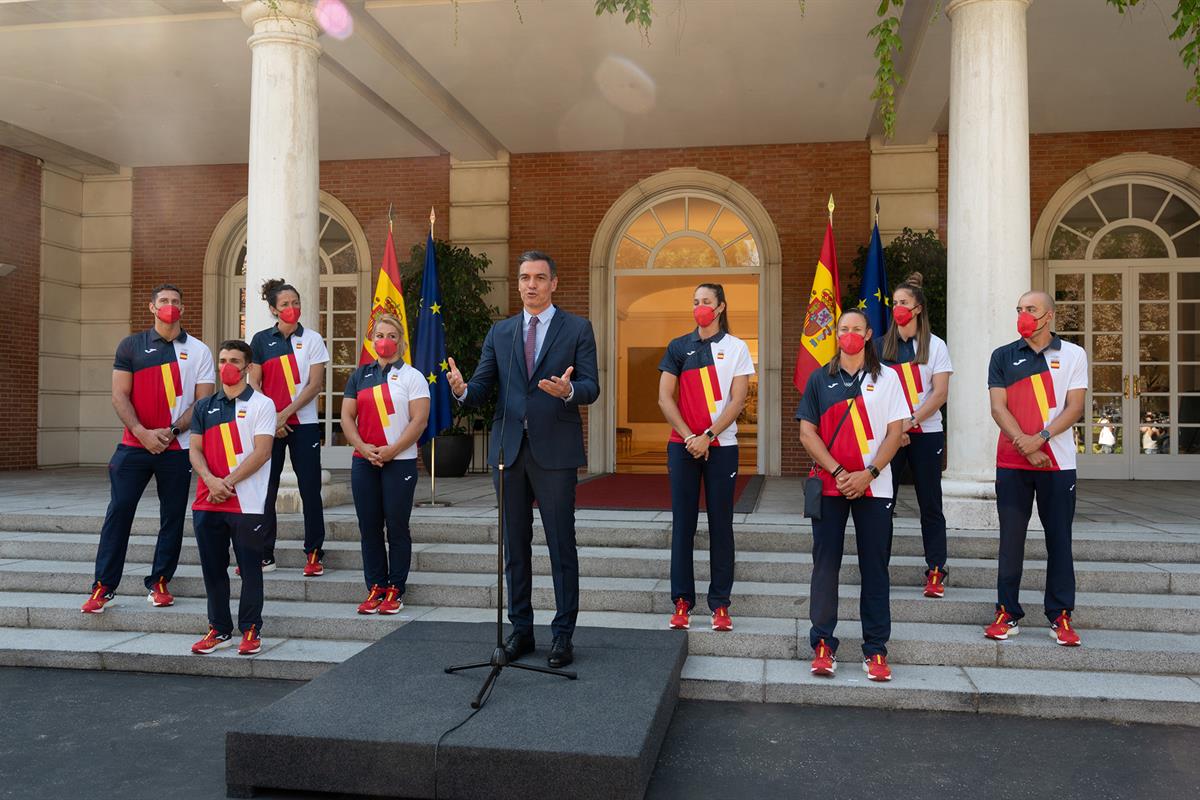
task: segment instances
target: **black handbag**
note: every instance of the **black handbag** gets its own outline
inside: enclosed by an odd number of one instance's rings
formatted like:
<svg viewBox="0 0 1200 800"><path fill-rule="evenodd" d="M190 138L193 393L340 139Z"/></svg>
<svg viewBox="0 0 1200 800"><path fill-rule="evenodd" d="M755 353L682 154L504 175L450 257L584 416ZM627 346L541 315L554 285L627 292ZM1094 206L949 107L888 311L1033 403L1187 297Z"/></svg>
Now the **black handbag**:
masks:
<svg viewBox="0 0 1200 800"><path fill-rule="evenodd" d="M820 520L823 494L823 484L820 474L821 468L818 464L814 469L814 474L806 479L804 489L804 517L814 520ZM856 391L847 404L846 410L833 432L830 442L825 443L827 450L831 447L850 412L853 407L853 400L857 398L860 391ZM861 387L861 376L856 384Z"/></svg>

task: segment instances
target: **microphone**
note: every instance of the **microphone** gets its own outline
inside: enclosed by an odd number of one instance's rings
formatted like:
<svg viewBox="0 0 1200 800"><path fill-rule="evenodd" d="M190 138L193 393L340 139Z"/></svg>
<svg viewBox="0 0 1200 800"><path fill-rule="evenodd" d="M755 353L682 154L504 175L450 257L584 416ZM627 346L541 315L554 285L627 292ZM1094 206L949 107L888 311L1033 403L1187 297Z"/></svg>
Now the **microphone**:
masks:
<svg viewBox="0 0 1200 800"><path fill-rule="evenodd" d="M505 374L505 384L501 406L502 414L501 437L498 455L498 467L502 472L505 467L504 447L506 430L508 418L507 413L507 401L509 392L511 388L511 371L513 362L515 358L515 351L520 341L520 335L523 325L524 310L515 322L514 341L510 352L510 356Z"/></svg>

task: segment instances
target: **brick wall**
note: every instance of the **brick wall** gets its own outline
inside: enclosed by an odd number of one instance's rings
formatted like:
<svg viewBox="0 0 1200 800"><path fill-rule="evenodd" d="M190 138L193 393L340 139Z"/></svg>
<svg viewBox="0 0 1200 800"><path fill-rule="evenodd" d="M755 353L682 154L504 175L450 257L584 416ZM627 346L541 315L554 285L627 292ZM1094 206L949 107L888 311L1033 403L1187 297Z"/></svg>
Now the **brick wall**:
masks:
<svg viewBox="0 0 1200 800"><path fill-rule="evenodd" d="M0 373L10 390L6 394L4 414L0 414L0 470L31 469L37 466L38 393L33 387L38 386L40 282L41 198L41 168L37 158L0 146L0 257L0 262L17 266L13 273L0 278L0 338Z"/></svg>
<svg viewBox="0 0 1200 800"><path fill-rule="evenodd" d="M203 324L203 271L205 251L216 225L229 208L246 194L247 165L207 165L203 166L136 168L133 177L133 235L131 327L138 328L149 322L145 309L150 288L162 282L176 283L184 291L190 330L201 331ZM320 187L345 204L365 231L377 273L386 236L388 202L394 203L394 236L399 257L403 260L412 244L424 241L430 205L436 206L439 223L438 233L444 238L448 221L449 157L415 159L333 161L321 163Z"/></svg>
<svg viewBox="0 0 1200 800"><path fill-rule="evenodd" d="M569 311L587 316L589 303L587 270L593 235L606 212L622 193L642 179L671 167L693 167L718 173L741 183L762 202L777 228L783 256L782 465L784 474L794 475L806 470L807 459L800 445L798 424L791 417L799 396L790 383L808 296L825 226L827 198L832 191L837 203L838 258L843 274L848 273L857 246L869 237L869 148L866 141L856 142L677 149L513 155L511 160L510 251L515 254L536 247L551 253L558 263L560 279L556 302ZM513 280L512 308L519 308Z"/></svg>
<svg viewBox="0 0 1200 800"><path fill-rule="evenodd" d="M1089 165L1125 153L1143 152L1175 158L1193 165L1200 165L1200 130L1192 129L1091 132L1035 135L1030 137L1031 211L1031 230L1035 226L1049 199L1068 179Z"/></svg>

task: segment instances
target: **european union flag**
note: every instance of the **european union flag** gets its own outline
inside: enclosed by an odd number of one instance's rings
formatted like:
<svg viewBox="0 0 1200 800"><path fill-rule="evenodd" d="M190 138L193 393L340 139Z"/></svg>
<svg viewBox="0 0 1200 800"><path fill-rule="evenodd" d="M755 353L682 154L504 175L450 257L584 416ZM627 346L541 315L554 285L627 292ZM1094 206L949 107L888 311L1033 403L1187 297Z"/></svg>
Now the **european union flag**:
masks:
<svg viewBox="0 0 1200 800"><path fill-rule="evenodd" d="M431 399L428 423L419 440L420 446L451 426L453 420L451 410L449 386L446 377L448 366L445 345L445 332L433 237L431 232L426 243L426 257L421 286L421 296L418 313L415 361L413 365L428 381Z"/></svg>
<svg viewBox="0 0 1200 800"><path fill-rule="evenodd" d="M865 312L875 336L880 337L886 332L891 320L891 295L888 287L887 276L883 258L883 251L877 221L874 226L861 282L857 308Z"/></svg>

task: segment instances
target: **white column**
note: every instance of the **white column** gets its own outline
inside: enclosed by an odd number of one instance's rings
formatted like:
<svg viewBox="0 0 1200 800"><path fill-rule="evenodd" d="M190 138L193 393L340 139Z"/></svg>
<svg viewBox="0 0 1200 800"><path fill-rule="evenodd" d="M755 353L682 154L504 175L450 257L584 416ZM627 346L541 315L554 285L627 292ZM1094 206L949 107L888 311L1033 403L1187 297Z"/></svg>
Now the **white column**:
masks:
<svg viewBox="0 0 1200 800"><path fill-rule="evenodd" d="M297 0L277 0L278 12L259 0L224 0L227 5L239 7L243 21L254 31L247 41L252 53L251 102L248 168L248 214L246 335L250 336L275 322L260 298L260 287L265 279L280 277L295 286L301 296L307 324L316 326L319 306L319 250L318 61L321 50L310 3Z"/></svg>
<svg viewBox="0 0 1200 800"><path fill-rule="evenodd" d="M945 9L951 25L948 215L948 340L956 372L952 382L948 418L948 471L943 485L947 523L953 527L995 527L996 521L994 494L996 427L991 418L987 392L987 372L992 349L1016 338L1014 307L1019 296L1030 288L1030 208L1028 91L1026 13L1031 0L949 0Z"/></svg>
<svg viewBox="0 0 1200 800"><path fill-rule="evenodd" d="M275 323L260 295L262 282L270 278L282 278L296 288L303 302L302 323L319 328L319 248L318 60L322 51L309 0L277 0L274 9L261 0L223 0L229 6L239 9L243 21L254 31L247 41L252 53L251 100L248 164L246 288L246 337ZM289 461L285 461L276 508L279 513L294 513L302 510L296 480ZM331 485L329 471L322 471L324 505L336 504L345 492Z"/></svg>

